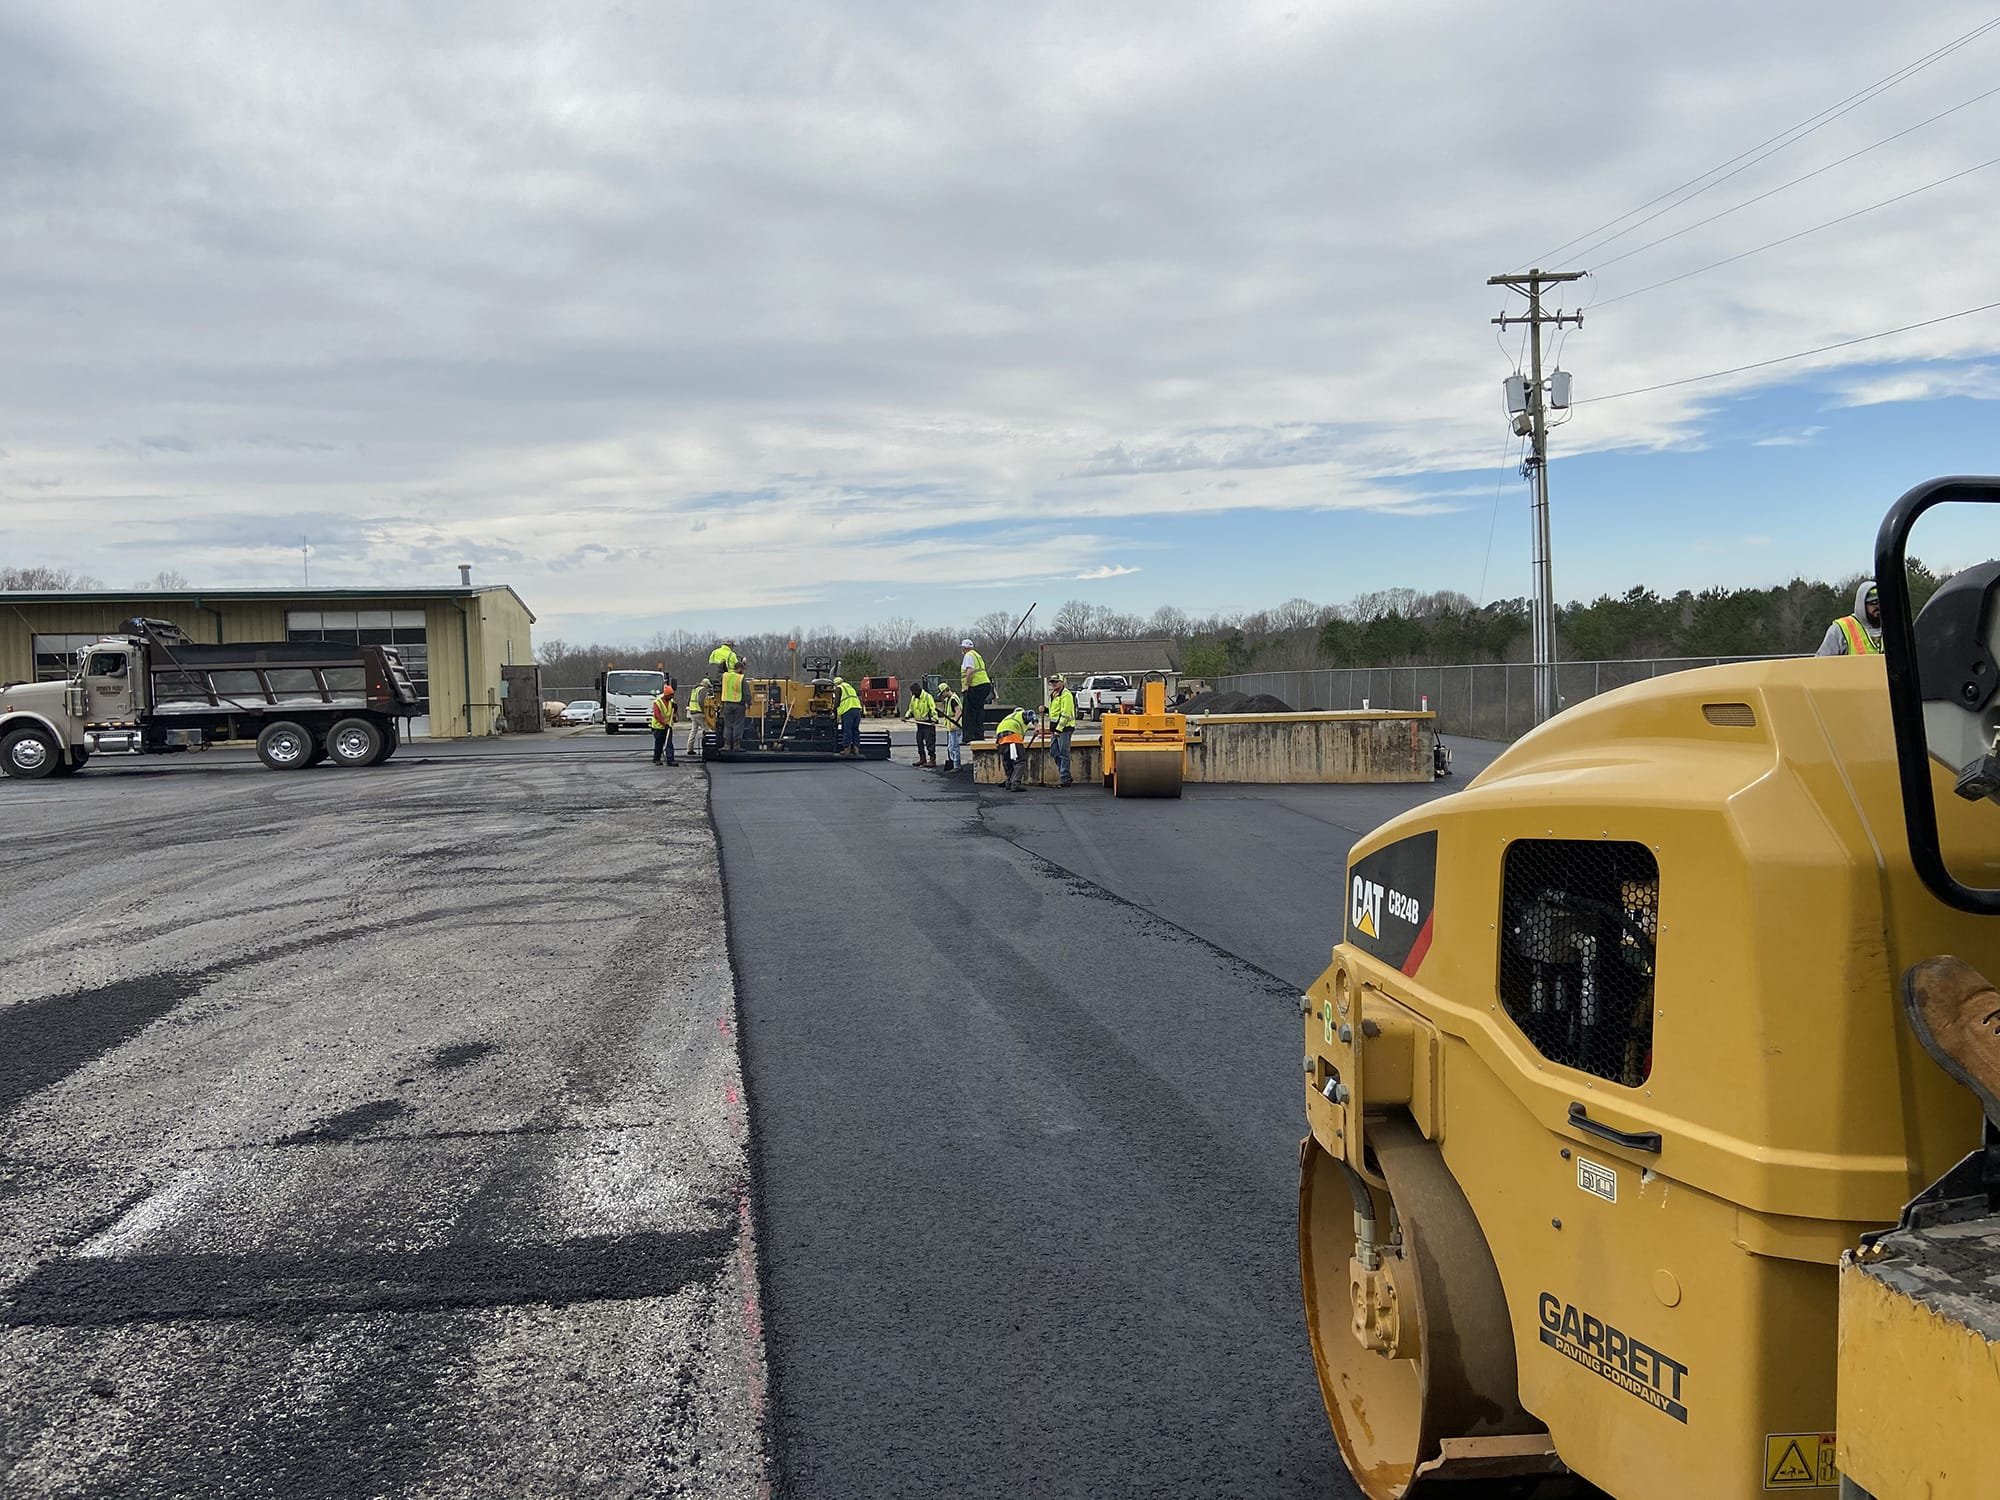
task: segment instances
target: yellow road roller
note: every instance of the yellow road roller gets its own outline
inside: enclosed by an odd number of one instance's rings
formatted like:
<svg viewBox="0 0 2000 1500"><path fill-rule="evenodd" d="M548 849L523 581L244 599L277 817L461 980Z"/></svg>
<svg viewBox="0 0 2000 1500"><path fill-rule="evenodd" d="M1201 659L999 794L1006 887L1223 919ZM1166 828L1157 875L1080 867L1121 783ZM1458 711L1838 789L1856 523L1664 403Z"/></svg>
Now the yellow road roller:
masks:
<svg viewBox="0 0 2000 1500"><path fill-rule="evenodd" d="M1371 1499L1598 1489L1620 1500L1715 1500L1840 1489L1837 1377L1842 1256L1899 1222L1907 1204L1982 1149L1982 1109L1904 1024L1900 984L1914 964L1943 953L2000 976L2000 835L1999 564L1954 578L1911 629L1901 582L1882 588L1889 653L1743 664L1673 674L1572 707L1504 752L1466 790L1397 818L1354 846L1345 882L1343 940L1301 1004L1306 1017L1299 1237L1307 1329L1335 1439L1357 1485ZM1881 1495L2000 1496L2000 1456L1984 1474ZM2000 500L2000 481L1941 481L1953 498ZM1946 867L1992 900L1963 900L1937 880ZM1928 486L1899 505L1902 527L1937 496ZM1880 1370L1889 1382L1917 1379L1915 1366ZM1908 701L1891 721L1890 676ZM1985 1452L2000 1416L1984 1407Z"/></svg>
<svg viewBox="0 0 2000 1500"><path fill-rule="evenodd" d="M1100 750L1103 784L1118 797L1181 797L1183 787L1188 736L1186 715L1167 711L1164 680L1154 675L1142 684L1139 712L1107 714L1100 719Z"/></svg>

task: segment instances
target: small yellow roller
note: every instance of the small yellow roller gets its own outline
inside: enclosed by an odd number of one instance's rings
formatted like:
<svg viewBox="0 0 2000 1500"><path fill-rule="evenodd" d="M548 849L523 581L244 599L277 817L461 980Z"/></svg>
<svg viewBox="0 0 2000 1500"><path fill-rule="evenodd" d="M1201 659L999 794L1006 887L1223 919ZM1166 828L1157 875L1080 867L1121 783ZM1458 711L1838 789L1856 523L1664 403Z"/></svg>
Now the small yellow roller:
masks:
<svg viewBox="0 0 2000 1500"><path fill-rule="evenodd" d="M1142 712L1111 714L1101 720L1101 755L1104 783L1119 797L1181 797L1185 773L1187 723L1185 715L1166 711L1164 682L1156 677L1144 682Z"/></svg>

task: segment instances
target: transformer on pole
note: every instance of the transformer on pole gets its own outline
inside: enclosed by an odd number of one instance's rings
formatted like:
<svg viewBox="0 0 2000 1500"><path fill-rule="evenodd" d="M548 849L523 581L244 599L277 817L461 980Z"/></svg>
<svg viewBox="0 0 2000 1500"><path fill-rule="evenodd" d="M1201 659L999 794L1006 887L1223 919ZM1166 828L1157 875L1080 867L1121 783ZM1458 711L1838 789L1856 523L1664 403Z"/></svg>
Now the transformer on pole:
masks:
<svg viewBox="0 0 2000 1500"><path fill-rule="evenodd" d="M1533 487L1531 506L1534 586L1531 619L1536 723L1543 722L1557 711L1555 620L1547 484L1547 412L1567 408L1571 402L1569 373L1557 370L1546 382L1543 373L1542 329L1546 326L1582 325L1583 313L1544 312L1541 294L1545 286L1580 280L1586 272L1546 272L1539 270L1490 277L1487 284L1511 287L1528 297L1529 309L1525 316L1502 315L1491 320L1501 328L1523 323L1530 328L1531 368L1525 379L1518 371L1502 384L1514 431L1531 440L1531 453L1522 466Z"/></svg>

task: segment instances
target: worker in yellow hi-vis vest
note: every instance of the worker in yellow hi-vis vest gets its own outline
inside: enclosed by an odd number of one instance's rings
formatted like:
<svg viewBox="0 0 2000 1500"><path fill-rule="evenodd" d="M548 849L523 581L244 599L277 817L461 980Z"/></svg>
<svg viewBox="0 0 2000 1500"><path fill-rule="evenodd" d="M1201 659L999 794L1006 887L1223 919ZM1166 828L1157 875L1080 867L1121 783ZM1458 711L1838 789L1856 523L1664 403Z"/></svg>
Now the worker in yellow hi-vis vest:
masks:
<svg viewBox="0 0 2000 1500"><path fill-rule="evenodd" d="M962 714L962 731L966 745L983 738L985 730L985 708L991 693L990 676L982 656L974 647L971 638L961 641L964 654L961 664Z"/></svg>
<svg viewBox="0 0 2000 1500"><path fill-rule="evenodd" d="M663 763L670 766L676 764L673 740L673 728L676 710L674 685L671 678L667 678L651 704L650 723L654 738L653 763L659 765Z"/></svg>
<svg viewBox="0 0 2000 1500"><path fill-rule="evenodd" d="M837 754L844 757L860 757L860 724L863 710L859 695L854 686L838 675L833 681L837 694L836 714L838 723L839 745Z"/></svg>
<svg viewBox="0 0 2000 1500"><path fill-rule="evenodd" d="M700 759L706 727L705 716L705 703L713 688L709 679L704 677L694 689L689 701L690 727L688 737L687 754L694 759Z"/></svg>
<svg viewBox="0 0 2000 1500"><path fill-rule="evenodd" d="M1837 619L1828 629L1816 653L1821 656L1882 654L1880 604L1874 580L1863 580L1856 588L1854 614Z"/></svg>
<svg viewBox="0 0 2000 1500"><path fill-rule="evenodd" d="M936 768L936 732L939 709L936 700L920 679L911 692L907 713L916 730L916 765Z"/></svg>
<svg viewBox="0 0 2000 1500"><path fill-rule="evenodd" d="M747 679L739 664L724 669L721 680L721 748L727 751L741 750L747 706Z"/></svg>

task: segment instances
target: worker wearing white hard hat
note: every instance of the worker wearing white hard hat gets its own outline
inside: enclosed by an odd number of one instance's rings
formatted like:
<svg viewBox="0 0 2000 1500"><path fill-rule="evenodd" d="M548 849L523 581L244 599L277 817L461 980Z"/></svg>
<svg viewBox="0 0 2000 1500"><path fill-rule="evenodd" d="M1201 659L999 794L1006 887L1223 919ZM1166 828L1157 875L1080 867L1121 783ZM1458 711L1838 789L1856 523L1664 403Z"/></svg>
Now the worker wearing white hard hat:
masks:
<svg viewBox="0 0 2000 1500"><path fill-rule="evenodd" d="M961 664L961 685L963 696L962 732L966 745L983 738L985 731L985 708L991 693L991 680L986 664L969 637L961 642L965 652Z"/></svg>

